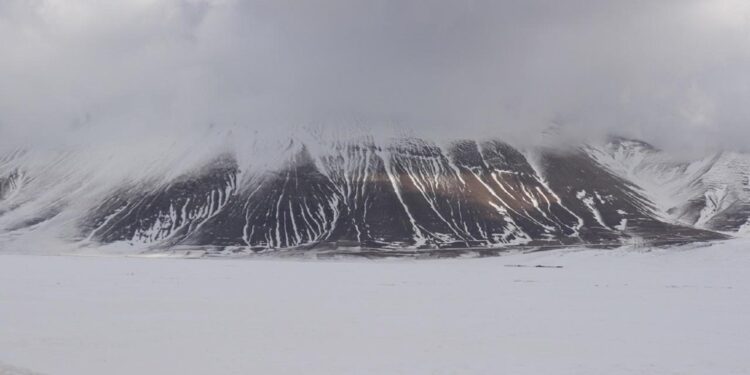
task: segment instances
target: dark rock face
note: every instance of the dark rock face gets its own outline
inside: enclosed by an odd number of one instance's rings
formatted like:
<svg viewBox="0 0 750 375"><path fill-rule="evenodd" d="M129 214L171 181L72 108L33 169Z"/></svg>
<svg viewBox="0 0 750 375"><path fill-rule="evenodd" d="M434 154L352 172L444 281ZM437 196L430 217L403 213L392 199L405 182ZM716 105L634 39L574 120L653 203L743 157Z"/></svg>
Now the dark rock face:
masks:
<svg viewBox="0 0 750 375"><path fill-rule="evenodd" d="M617 242L625 236L635 236L653 243L666 244L715 239L718 234L689 227L671 224L658 219L653 204L640 193L637 187L630 182L610 172L582 151L578 151L565 154L547 153L543 155L543 171L552 186L556 186L562 199L570 204L570 209L583 219L584 224L581 230L581 237L587 243L606 243Z"/></svg>
<svg viewBox="0 0 750 375"><path fill-rule="evenodd" d="M15 170L4 176L0 176L0 200L5 199L6 195L8 195L13 191L18 188L22 181L22 175L16 170Z"/></svg>
<svg viewBox="0 0 750 375"><path fill-rule="evenodd" d="M167 185L157 186L146 184L125 188L115 192L84 220L81 226L87 232L89 237L101 242L128 241L144 243L153 243L160 242L166 245L177 244L197 232L214 217L229 207L236 197L235 191L237 187L237 165L230 156L221 156L212 163L190 175L181 177Z"/></svg>
<svg viewBox="0 0 750 375"><path fill-rule="evenodd" d="M16 208L20 205L16 203L6 204L1 204L5 201L10 198L23 188L26 178L22 171L14 169L0 175L0 216L11 210Z"/></svg>
<svg viewBox="0 0 750 375"><path fill-rule="evenodd" d="M221 155L203 167L166 183L140 182L113 192L86 215L79 225L82 236L99 243L127 241L167 248L183 245L253 251L291 248L300 249L361 247L391 251L404 248L438 249L459 248L500 248L511 245L618 244L636 237L655 243L683 242L723 238L717 233L662 222L655 213L653 205L628 181L611 173L582 151L557 152L544 150L535 153L536 168L524 153L500 141L457 141L445 148L417 138L405 138L381 146L370 140L334 143L316 156L304 145L297 145L280 167L262 172L246 172L232 155Z"/></svg>

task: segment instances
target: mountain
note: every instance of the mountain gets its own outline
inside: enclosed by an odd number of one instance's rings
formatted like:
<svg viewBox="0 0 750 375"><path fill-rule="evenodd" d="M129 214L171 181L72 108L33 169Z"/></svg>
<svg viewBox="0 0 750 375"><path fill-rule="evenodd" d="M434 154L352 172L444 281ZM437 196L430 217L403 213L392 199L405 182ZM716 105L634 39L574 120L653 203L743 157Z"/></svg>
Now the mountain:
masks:
<svg viewBox="0 0 750 375"><path fill-rule="evenodd" d="M724 154L691 163L670 162L661 152L644 143L618 139L601 146L516 148L500 140L457 140L441 144L412 136L380 140L367 135L344 140L321 137L294 138L275 142L244 141L232 135L236 143L232 147L203 140L184 148L166 147L154 154L101 148L39 154L28 150L10 152L0 159L0 248L40 249L57 240L76 248L94 248L109 244L128 244L140 250L200 249L217 254L252 253L278 250L363 252L394 254L418 252L449 253L468 249L493 252L520 246L536 247L578 245L609 247L633 242L661 245L727 238L716 231L742 231L750 210L746 204L748 165L741 154Z"/></svg>

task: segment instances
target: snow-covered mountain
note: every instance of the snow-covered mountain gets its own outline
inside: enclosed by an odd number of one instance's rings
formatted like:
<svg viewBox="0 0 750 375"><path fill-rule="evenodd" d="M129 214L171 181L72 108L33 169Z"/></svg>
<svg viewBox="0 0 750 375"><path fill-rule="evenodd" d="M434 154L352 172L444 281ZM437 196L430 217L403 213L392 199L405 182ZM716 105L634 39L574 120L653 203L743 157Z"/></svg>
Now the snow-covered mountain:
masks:
<svg viewBox="0 0 750 375"><path fill-rule="evenodd" d="M559 148L540 147L520 149L498 140L458 140L440 143L414 137L379 139L367 135L336 139L314 135L269 142L233 135L220 141L203 138L192 144L159 148L159 152L133 151L107 147L41 153L28 150L8 152L0 160L0 249L39 250L58 240L75 248L114 244L131 244L137 249L199 248L218 253L240 253L287 249L306 250L345 249L351 251L397 251L465 249L500 249L520 245L533 246L583 244L615 246L636 240L658 245L725 238L713 230L740 231L747 220L747 159L738 154L725 154L692 163L670 162L662 153L642 142L617 140L603 146Z"/></svg>
<svg viewBox="0 0 750 375"><path fill-rule="evenodd" d="M667 154L643 142L619 138L615 138L602 147L588 146L587 150L593 159L615 173L639 186L642 193L655 203L662 216L694 227L732 233L744 233L750 230L748 222L750 215L750 155L734 152L720 152L701 159L686 161L676 161Z"/></svg>

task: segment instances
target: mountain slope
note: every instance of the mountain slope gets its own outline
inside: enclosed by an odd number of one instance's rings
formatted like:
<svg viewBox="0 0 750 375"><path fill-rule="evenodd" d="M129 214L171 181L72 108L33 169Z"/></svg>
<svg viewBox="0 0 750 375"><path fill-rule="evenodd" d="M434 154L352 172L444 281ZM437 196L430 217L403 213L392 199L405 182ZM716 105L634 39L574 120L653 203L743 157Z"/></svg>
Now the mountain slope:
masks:
<svg viewBox="0 0 750 375"><path fill-rule="evenodd" d="M116 243L130 244L139 249L201 248L220 252L253 252L280 249L379 249L383 251L462 248L504 248L510 246L554 246L576 244L614 246L635 240L661 244L719 239L723 235L667 221L648 193L629 179L627 172L639 177L656 167L633 166L634 156L622 157L608 148L520 150L499 140L457 140L444 145L411 136L381 141L366 136L347 140L295 139L254 149L199 146L202 153L195 157L194 145L180 152L160 153L145 165L133 164L113 172L112 162L82 163L91 156L84 153L60 153L44 159L17 152L4 157L0 166L0 242L21 246L43 234L78 247ZM646 151L638 151L638 157L652 157ZM719 223L716 214L705 223Z"/></svg>
<svg viewBox="0 0 750 375"><path fill-rule="evenodd" d="M725 152L717 153L701 159L688 161L676 161L664 153L643 142L619 138L615 138L603 146L587 148L588 153L597 161L623 178L633 181L641 187L644 194L657 204L662 216L688 225L717 231L742 233L750 229L748 222L750 215L750 155L733 152Z"/></svg>

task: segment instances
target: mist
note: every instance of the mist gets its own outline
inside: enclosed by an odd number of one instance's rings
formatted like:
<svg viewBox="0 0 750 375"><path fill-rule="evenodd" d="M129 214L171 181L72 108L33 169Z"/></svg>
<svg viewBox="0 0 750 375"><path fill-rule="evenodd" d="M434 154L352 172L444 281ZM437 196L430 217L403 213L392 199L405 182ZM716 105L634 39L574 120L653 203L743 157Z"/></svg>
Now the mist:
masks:
<svg viewBox="0 0 750 375"><path fill-rule="evenodd" d="M436 139L501 137L517 144L535 144L545 128L561 128L561 139L594 139L613 134L643 139L669 150L697 153L721 149L748 150L750 90L750 3L742 0L606 1L390 1L328 0L324 1L138 0L120 2L85 0L6 0L0 3L0 147L29 146L48 150L94 143L103 145L146 144L143 140L198 138L210 127L260 137L283 137L310 127L351 127L375 134L411 134Z"/></svg>

